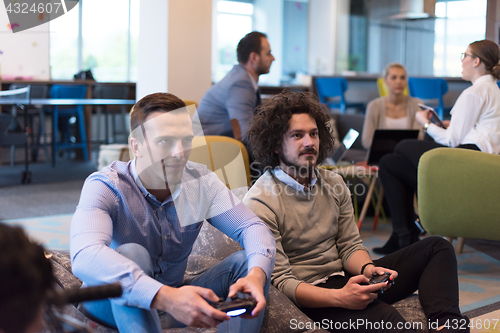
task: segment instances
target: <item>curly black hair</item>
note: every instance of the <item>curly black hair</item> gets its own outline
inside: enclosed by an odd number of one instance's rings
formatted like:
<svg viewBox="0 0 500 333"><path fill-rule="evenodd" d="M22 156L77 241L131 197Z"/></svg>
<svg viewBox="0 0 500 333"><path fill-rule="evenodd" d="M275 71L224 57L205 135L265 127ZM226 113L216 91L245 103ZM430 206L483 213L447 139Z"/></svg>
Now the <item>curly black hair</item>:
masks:
<svg viewBox="0 0 500 333"><path fill-rule="evenodd" d="M1 274L0 281L0 331L7 333L16 333L23 332L34 320L42 303L46 297L46 292L55 284L55 279L50 261L45 257L43 247L31 242L21 227L15 226L10 226L0 223L0 270Z"/></svg>
<svg viewBox="0 0 500 333"><path fill-rule="evenodd" d="M282 147L284 136L289 128L289 122L293 114L309 114L316 122L320 141L317 164L323 162L333 148L334 144L334 140L330 123L330 118L326 112L325 106L321 104L316 96L310 93L297 93L291 92L285 89L282 93L278 94L265 104L260 106L255 110L255 114L248 133L248 140L254 160L259 163L261 168L273 168L280 165L280 160L278 152L282 151Z"/></svg>

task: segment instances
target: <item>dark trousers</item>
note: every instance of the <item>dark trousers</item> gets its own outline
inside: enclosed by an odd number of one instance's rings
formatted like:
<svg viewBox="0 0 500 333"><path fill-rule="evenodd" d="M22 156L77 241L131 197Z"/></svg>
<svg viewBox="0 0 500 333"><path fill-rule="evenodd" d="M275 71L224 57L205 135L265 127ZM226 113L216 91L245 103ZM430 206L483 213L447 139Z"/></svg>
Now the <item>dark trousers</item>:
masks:
<svg viewBox="0 0 500 333"><path fill-rule="evenodd" d="M419 232L414 223L416 217L414 213L413 202L413 198L417 188L417 169L420 157L426 152L432 149L440 147L446 147L433 141L411 140L403 140L395 148L394 153L385 155L380 161L379 166L379 174L384 190L384 196L387 201L390 210L392 221L393 231L397 236L401 247L409 245L416 238L415 235ZM457 148L480 150L477 146L473 144L459 145Z"/></svg>
<svg viewBox="0 0 500 333"><path fill-rule="evenodd" d="M459 309L457 263L453 247L449 242L439 237L428 237L420 241L375 261L375 265L397 271L399 275L394 284L363 310L352 310L341 308L301 308L303 312L316 322L324 323L326 319L332 325L327 329L331 331L352 332L414 332L414 327L407 323L395 308L390 305L409 296L418 290L420 301L426 317L434 329L445 324L447 319L454 320L463 320ZM340 289L345 285L351 276L347 272L345 276L332 276L326 283L318 285L318 287L333 289ZM365 322L361 326L349 327L345 323L361 321ZM392 323L392 329L388 329L388 322ZM377 325L383 322L387 324L383 327Z"/></svg>

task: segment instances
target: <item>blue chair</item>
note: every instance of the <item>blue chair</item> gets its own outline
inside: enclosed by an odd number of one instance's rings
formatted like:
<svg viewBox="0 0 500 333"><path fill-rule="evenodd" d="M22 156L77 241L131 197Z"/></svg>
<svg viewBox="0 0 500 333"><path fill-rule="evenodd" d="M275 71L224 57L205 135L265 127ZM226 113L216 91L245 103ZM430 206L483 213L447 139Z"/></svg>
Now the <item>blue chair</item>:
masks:
<svg viewBox="0 0 500 333"><path fill-rule="evenodd" d="M451 109L450 107L444 107L443 100L443 95L447 93L448 89L448 85L446 80L439 78L409 78L408 83L410 96L421 99L425 100L438 99L438 105L428 105L434 107L437 113L442 120L446 111L448 114Z"/></svg>
<svg viewBox="0 0 500 333"><path fill-rule="evenodd" d="M52 130L52 163L54 167L56 164L57 154L58 150L64 148L68 150L74 148L82 148L84 161L88 161L88 156L87 141L85 123L84 110L83 105L78 105L75 107L68 108L59 106L54 106L52 110L45 110L53 113ZM61 99L81 99L86 98L87 86L83 85L53 85L50 90L50 98ZM69 130L69 119L76 115L80 138L80 142L71 142ZM61 142L57 140L60 118L61 120Z"/></svg>
<svg viewBox="0 0 500 333"><path fill-rule="evenodd" d="M325 104L332 109L340 109L340 113L345 113L347 108L360 108L364 110L365 106L363 103L352 103L346 102L344 94L348 87L347 80L341 77L320 77L315 79L315 84L317 92L319 98L321 103Z"/></svg>

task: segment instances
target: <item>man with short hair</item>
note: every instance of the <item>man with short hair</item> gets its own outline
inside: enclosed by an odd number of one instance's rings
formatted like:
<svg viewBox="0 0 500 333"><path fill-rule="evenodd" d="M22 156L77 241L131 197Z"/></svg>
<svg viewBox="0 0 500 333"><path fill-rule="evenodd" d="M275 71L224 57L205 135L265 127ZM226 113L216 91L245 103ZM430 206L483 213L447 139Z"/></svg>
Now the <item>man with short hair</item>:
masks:
<svg viewBox="0 0 500 333"><path fill-rule="evenodd" d="M72 220L70 251L73 271L87 286L119 282L124 290L121 298L84 303L82 310L92 319L123 332L162 332L157 310L165 311L169 315L162 321L168 328L186 325L198 327L218 327L233 332L257 332L262 322L271 273L274 265L275 242L267 226L237 199L215 174L202 165L188 161L191 149L193 134L192 122L184 102L172 94L158 93L143 97L134 107L130 119L132 133L129 144L136 158L128 162L116 161L104 169L89 176L85 182L78 207ZM239 243L246 250L235 253L188 283L184 278L188 257L205 220ZM251 314L243 315L252 320L232 319L208 303L234 296L239 292L250 294L258 303Z"/></svg>
<svg viewBox="0 0 500 333"><path fill-rule="evenodd" d="M55 281L50 261L45 257L43 247L37 244L32 243L21 227L7 225L0 223L0 324L0 333L35 333L41 331L46 307L47 291L52 288Z"/></svg>
<svg viewBox="0 0 500 333"><path fill-rule="evenodd" d="M260 104L260 94L257 83L260 75L269 73L270 67L275 58L271 53L270 45L266 35L257 31L253 31L240 40L237 47L237 58L239 63L219 82L210 88L206 93L199 104L197 111L205 135L220 135L232 137L242 141L247 131L254 112L254 108Z"/></svg>
<svg viewBox="0 0 500 333"><path fill-rule="evenodd" d="M443 332L447 332L445 325L454 321L466 324L467 318L462 318L458 305L458 283L456 258L451 244L439 237L429 237L411 246L377 260L372 261L360 238L354 217L350 193L343 180L338 174L317 167L334 145L329 120L317 98L305 93L284 92L258 108L249 132L249 141L256 159L266 171L257 181L242 201L268 225L275 237L277 250L275 267L271 282L301 308L315 322L328 323L323 327L333 331L374 332L414 332L404 326L405 320L391 304L410 295L418 289L420 301L430 324L431 332L444 328ZM390 273L390 282L366 285L372 276ZM380 326L382 322L390 325Z"/></svg>

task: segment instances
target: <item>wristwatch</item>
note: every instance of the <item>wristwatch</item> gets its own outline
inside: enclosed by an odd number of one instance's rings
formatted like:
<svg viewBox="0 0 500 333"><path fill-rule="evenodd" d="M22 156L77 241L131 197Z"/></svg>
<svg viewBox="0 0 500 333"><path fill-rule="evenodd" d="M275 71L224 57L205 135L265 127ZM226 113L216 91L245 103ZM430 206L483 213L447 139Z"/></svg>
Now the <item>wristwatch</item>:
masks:
<svg viewBox="0 0 500 333"><path fill-rule="evenodd" d="M429 123L424 124L423 129L425 133L427 131L429 126L430 126L431 122L427 122Z"/></svg>

